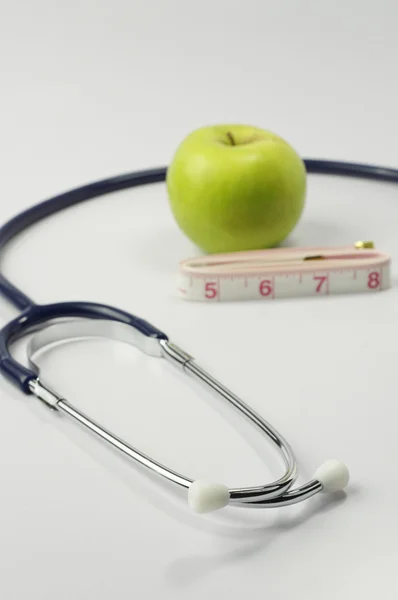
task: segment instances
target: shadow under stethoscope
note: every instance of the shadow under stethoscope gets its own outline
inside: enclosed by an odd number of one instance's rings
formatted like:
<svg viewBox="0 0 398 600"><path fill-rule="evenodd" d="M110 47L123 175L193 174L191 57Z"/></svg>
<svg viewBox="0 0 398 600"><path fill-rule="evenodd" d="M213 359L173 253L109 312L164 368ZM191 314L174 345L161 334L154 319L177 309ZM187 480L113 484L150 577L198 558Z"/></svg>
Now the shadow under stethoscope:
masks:
<svg viewBox="0 0 398 600"><path fill-rule="evenodd" d="M222 511L206 515L195 515L188 507L185 488L180 488L134 462L111 447L106 446L103 442L92 435L81 430L79 426L56 414L51 419L51 425L56 427L61 434L71 441L93 460L128 488L138 500L149 504L169 517L198 531L225 538L255 542L220 558L221 563L231 554L231 559L246 556L263 549L271 543L272 534L276 535L300 526L310 519L338 507L347 499L345 491L334 494L320 495L301 504L289 507L268 509L251 509L246 512L244 508L226 507ZM350 495L357 492L354 486L350 486ZM139 506L134 508L139 514ZM183 557L182 562L189 559Z"/></svg>
<svg viewBox="0 0 398 600"><path fill-rule="evenodd" d="M310 520L321 516L341 506L349 498L344 491L323 496L319 495L305 503L284 508L264 509L251 509L248 513L243 509L228 507L217 513L203 516L192 514L187 505L185 489L181 489L158 477L140 465L132 464L131 460L84 431L77 425L54 412L50 412L38 402L26 403L26 407L35 418L53 427L94 461L130 490L132 494L138 501L147 503L171 518L201 533L206 533L215 538L234 540L234 547L226 550L223 544L218 552L204 555L186 555L165 563L163 575L172 585L181 587L193 585L202 579L223 568L229 568L232 564L246 561L259 554L265 553L276 540L280 540L281 536L303 525ZM10 385L10 395L20 400L24 398ZM351 484L349 496L356 495L361 490ZM139 516L139 508L136 503L134 510Z"/></svg>
<svg viewBox="0 0 398 600"><path fill-rule="evenodd" d="M173 585L184 586L195 584L199 580L215 571L225 568L229 568L233 563L249 560L256 555L266 552L275 540L280 538L283 534L306 523L310 519L328 512L341 505L347 499L347 494L343 490L335 494L316 498L312 503L308 504L293 516L287 517L278 512L285 509L276 509L278 517L265 525L246 530L243 535L244 543L240 543L231 550L221 551L217 554L202 556L193 555L182 557L168 564L165 569L165 576Z"/></svg>

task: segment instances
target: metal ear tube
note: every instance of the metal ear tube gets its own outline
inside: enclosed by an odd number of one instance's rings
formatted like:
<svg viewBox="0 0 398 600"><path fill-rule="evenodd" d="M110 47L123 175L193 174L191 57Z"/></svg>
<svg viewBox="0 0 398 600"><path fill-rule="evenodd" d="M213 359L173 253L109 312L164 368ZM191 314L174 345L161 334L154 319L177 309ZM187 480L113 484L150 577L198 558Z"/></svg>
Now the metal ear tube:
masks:
<svg viewBox="0 0 398 600"><path fill-rule="evenodd" d="M255 508L290 505L306 499L321 491L334 491L344 488L348 483L348 470L343 464L336 461L330 461L321 466L315 474L313 480L302 486L291 489L297 477L297 467L293 452L288 444L273 427L239 398L198 365L190 355L165 338L149 338L130 325L118 322L99 319L92 320L80 319L48 325L38 332L32 337L28 346L28 359L38 376L30 384L31 392L52 408L62 412L111 445L150 470L176 484L188 489L188 501L191 508L197 513L210 512L228 505ZM152 357L166 359L195 379L222 399L230 404L265 434L277 448L285 465L285 472L282 477L275 481L261 486L230 489L223 484L203 481L195 481L166 467L127 443L84 414L64 398L44 385L40 379L40 371L36 357L61 343L71 342L78 339L86 339L100 337L130 343Z"/></svg>

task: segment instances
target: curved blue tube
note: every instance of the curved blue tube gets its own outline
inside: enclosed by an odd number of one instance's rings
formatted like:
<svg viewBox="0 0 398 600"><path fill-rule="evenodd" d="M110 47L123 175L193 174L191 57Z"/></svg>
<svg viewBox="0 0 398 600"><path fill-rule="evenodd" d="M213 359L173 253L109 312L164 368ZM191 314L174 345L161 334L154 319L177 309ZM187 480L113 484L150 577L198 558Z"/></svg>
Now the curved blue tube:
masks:
<svg viewBox="0 0 398 600"><path fill-rule="evenodd" d="M24 335L33 327L56 318L65 317L81 317L117 320L130 325L145 335L168 340L166 335L145 321L117 308L99 304L83 302L70 302L45 305L37 305L21 290L14 286L0 271L0 295L7 299L17 308L23 312L0 331L0 372L25 393L30 393L29 382L37 377L34 372L20 364L11 356L9 348L12 341ZM0 253L11 239L35 223L70 206L110 193L133 187L165 181L167 171L166 166L160 168L134 172L98 181L69 191L49 199L30 208L14 217L0 228ZM311 159L305 159L306 168L309 173L370 179L398 183L398 170L374 165Z"/></svg>
<svg viewBox="0 0 398 600"><path fill-rule="evenodd" d="M0 228L0 252L9 241L17 235L39 221L66 208L97 197L125 189L164 181L166 174L166 168L160 168L117 176L92 183L66 192L42 202L17 215ZM8 299L13 305L22 310L34 305L34 301L16 287L2 274L0 268L0 295Z"/></svg>
<svg viewBox="0 0 398 600"><path fill-rule="evenodd" d="M134 172L98 181L69 191L49 199L30 208L14 217L0 228L0 252L11 239L35 223L57 212L74 205L103 195L125 189L164 181L167 173L167 167ZM308 173L340 176L346 176L398 183L398 170L374 165L336 161L305 159L306 168ZM16 307L23 311L34 304L32 300L14 285L2 274L0 268L0 295L6 298Z"/></svg>
<svg viewBox="0 0 398 600"><path fill-rule="evenodd" d="M37 378L37 374L32 370L18 363L11 355L9 346L14 341L26 334L37 325L61 317L101 319L113 320L124 323L136 329L146 336L160 339L169 340L166 335L146 321L117 308L105 305L87 302L65 302L46 305L33 305L23 312L16 318L3 327L0 333L0 371L4 376L25 393L30 393L29 382Z"/></svg>

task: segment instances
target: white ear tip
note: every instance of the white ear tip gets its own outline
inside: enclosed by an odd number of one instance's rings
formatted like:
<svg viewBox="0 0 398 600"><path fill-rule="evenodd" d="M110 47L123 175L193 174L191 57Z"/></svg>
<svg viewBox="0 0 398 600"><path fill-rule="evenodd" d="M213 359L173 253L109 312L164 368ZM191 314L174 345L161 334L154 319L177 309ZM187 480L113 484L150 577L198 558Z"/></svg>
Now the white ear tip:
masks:
<svg viewBox="0 0 398 600"><path fill-rule="evenodd" d="M206 513L214 511L224 507L228 504L230 498L229 489L225 486L226 485L197 480L190 485L188 492L188 502L191 509L198 513Z"/></svg>
<svg viewBox="0 0 398 600"><path fill-rule="evenodd" d="M325 492L334 492L342 490L348 485L349 479L349 471L346 465L336 460L328 460L319 467L314 474L314 478L318 480L322 485Z"/></svg>

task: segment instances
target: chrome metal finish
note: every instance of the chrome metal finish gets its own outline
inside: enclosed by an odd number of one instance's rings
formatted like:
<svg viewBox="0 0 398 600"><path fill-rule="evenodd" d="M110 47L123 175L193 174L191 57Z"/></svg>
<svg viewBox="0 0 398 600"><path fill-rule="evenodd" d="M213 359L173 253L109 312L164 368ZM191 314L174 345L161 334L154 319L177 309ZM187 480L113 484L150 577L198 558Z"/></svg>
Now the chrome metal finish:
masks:
<svg viewBox="0 0 398 600"><path fill-rule="evenodd" d="M195 363L191 356L171 342L145 336L130 326L114 321L80 319L61 322L47 326L33 336L28 347L28 359L39 374L39 368L35 362L37 355L42 351L51 349L54 345L80 339L96 337L104 337L132 344L151 356L162 357L173 363L219 396L223 400L229 403L268 437L278 449L285 466L285 473L276 481L258 487L230 488L230 502L231 506L244 506L250 508L264 508L291 505L306 499L321 491L322 487L318 481L313 480L295 489L291 489L297 477L297 466L293 452L286 440L265 420L242 400ZM33 393L50 407L62 412L127 456L164 478L188 490L193 480L172 470L141 452L94 421L74 407L63 398L42 384L38 378L30 383L30 388Z"/></svg>
<svg viewBox="0 0 398 600"><path fill-rule="evenodd" d="M36 397L42 401L48 406L54 409L57 409L58 402L61 400L61 397L47 387L42 384L38 378L29 382L29 387L31 391Z"/></svg>
<svg viewBox="0 0 398 600"><path fill-rule="evenodd" d="M125 442L95 422L83 413L78 410L65 400L58 401L58 409L66 414L98 436L126 455L170 481L183 487L188 488L193 481L171 470L160 463L150 458Z"/></svg>
<svg viewBox="0 0 398 600"><path fill-rule="evenodd" d="M286 467L285 473L281 478L274 482L263 486L247 488L236 488L230 490L230 503L237 503L242 501L249 502L255 500L270 499L286 492L292 485L297 477L297 465L291 447L275 429L257 413L249 407L246 403L215 379L203 369L193 362L188 362L185 366L186 371L198 380L205 384L237 409L258 428L266 434L269 438L277 447L282 457Z"/></svg>
<svg viewBox="0 0 398 600"><path fill-rule="evenodd" d="M316 480L311 480L300 487L290 490L286 493L272 499L268 500L257 501L252 503L247 503L241 504L238 506L244 506L254 508L269 508L289 506L305 500L313 496L322 491L322 486L320 482Z"/></svg>
<svg viewBox="0 0 398 600"><path fill-rule="evenodd" d="M163 357L174 363L178 363L181 367L185 366L187 362L193 360L193 357L180 348L178 346L167 340L159 340L159 343L162 348Z"/></svg>
<svg viewBox="0 0 398 600"><path fill-rule="evenodd" d="M28 355L29 361L33 369L38 373L38 368L32 357L45 348L54 345L80 339L103 338L124 342L134 346L149 356L160 358L163 354L157 338L146 336L133 327L117 321L97 319L72 319L60 321L42 328L31 338L28 347Z"/></svg>

